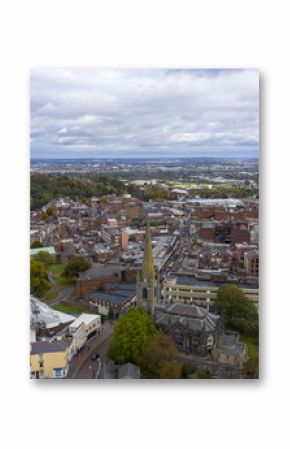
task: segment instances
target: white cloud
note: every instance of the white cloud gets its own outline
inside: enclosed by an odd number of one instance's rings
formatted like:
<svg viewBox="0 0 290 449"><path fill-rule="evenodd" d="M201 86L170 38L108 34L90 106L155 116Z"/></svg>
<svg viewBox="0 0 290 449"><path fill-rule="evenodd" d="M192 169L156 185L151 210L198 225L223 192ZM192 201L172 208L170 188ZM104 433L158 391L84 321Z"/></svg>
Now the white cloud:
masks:
<svg viewBox="0 0 290 449"><path fill-rule="evenodd" d="M259 130L259 81L258 72L253 70L222 71L192 70L118 70L77 69L73 70L53 69L32 71L31 88L31 118L32 156L39 157L55 156L59 154L69 157L71 151L86 156L111 156L124 154L126 156L149 155L193 156L198 152L213 153L217 155L221 152L256 154L258 148ZM60 141L55 138L58 134L66 137Z"/></svg>

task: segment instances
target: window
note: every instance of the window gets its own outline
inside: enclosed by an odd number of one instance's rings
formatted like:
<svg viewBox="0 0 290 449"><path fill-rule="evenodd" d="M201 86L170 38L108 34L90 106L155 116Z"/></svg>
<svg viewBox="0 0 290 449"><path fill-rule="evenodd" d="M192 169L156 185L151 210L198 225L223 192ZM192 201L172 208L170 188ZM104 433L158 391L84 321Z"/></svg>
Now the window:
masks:
<svg viewBox="0 0 290 449"><path fill-rule="evenodd" d="M63 373L63 369L61 368L55 368L54 371L55 376L58 377L62 377Z"/></svg>

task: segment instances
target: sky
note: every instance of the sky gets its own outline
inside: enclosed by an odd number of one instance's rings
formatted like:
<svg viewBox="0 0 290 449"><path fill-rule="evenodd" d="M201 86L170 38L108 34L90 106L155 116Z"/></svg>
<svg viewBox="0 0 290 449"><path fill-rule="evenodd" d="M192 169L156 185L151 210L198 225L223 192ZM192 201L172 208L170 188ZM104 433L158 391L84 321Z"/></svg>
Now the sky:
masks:
<svg viewBox="0 0 290 449"><path fill-rule="evenodd" d="M259 74L257 70L153 69L45 69L31 70L31 103L30 107L31 119L31 158L113 158L210 157L258 157L259 145Z"/></svg>

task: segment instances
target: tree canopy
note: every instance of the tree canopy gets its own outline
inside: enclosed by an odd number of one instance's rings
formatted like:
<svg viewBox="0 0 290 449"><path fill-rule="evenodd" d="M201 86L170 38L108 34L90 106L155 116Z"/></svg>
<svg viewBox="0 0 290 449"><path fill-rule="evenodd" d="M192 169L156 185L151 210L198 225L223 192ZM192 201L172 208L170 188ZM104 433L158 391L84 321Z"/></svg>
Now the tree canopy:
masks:
<svg viewBox="0 0 290 449"><path fill-rule="evenodd" d="M44 246L42 242L38 240L34 241L31 245L31 249L40 248Z"/></svg>
<svg viewBox="0 0 290 449"><path fill-rule="evenodd" d="M103 175L94 175L85 177L72 177L64 175L57 175L33 173L31 176L31 209L34 210L47 204L51 199L64 196L70 197L74 199L79 198L90 198L93 196L101 196L109 194L121 194L126 192L126 187L123 182L111 176ZM47 211L47 216L53 213L53 210L49 209Z"/></svg>
<svg viewBox="0 0 290 449"><path fill-rule="evenodd" d="M112 341L108 353L109 357L119 364L123 364L129 362L139 365L143 378L166 378L170 379L181 377L181 368L178 364L172 363L172 359L176 352L176 349L170 337L164 334L162 331L158 330L154 322L148 314L142 307L135 309L130 309L127 314L121 317L115 327Z"/></svg>
<svg viewBox="0 0 290 449"><path fill-rule="evenodd" d="M33 256L33 260L36 260L43 263L47 266L51 265L51 264L55 263L55 257L54 255L49 253L46 251L39 251L38 253Z"/></svg>
<svg viewBox="0 0 290 449"><path fill-rule="evenodd" d="M108 318L110 320L114 319L114 309L111 307L109 307Z"/></svg>
<svg viewBox="0 0 290 449"><path fill-rule="evenodd" d="M48 277L45 264L42 262L35 260L32 259L30 263L30 285L31 293L35 294L36 296L41 297L49 290L51 286L48 280Z"/></svg>
<svg viewBox="0 0 290 449"><path fill-rule="evenodd" d="M259 358L260 357L256 356L248 359L243 368L244 370L244 372L247 378L254 379L258 379L259 377Z"/></svg>
<svg viewBox="0 0 290 449"><path fill-rule="evenodd" d="M67 263L66 263L63 274L66 277L73 277L77 276L80 272L86 271L87 269L91 268L92 264L81 256L71 256Z"/></svg>
<svg viewBox="0 0 290 449"><path fill-rule="evenodd" d="M171 338L160 331L159 333L149 338L144 348L143 354L141 356L139 362L143 378L149 378L153 379L166 378L168 379L181 377L181 367L173 362L172 364L172 359L176 352L175 346Z"/></svg>
<svg viewBox="0 0 290 449"><path fill-rule="evenodd" d="M143 308L137 308L135 309L130 309L127 314L121 317L115 326L113 338L108 352L109 356L119 364L123 364L129 362L139 364L140 358L144 352L147 343L149 338L159 333L153 321Z"/></svg>
<svg viewBox="0 0 290 449"><path fill-rule="evenodd" d="M239 332L254 335L258 334L259 322L257 309L253 302L245 296L244 292L238 287L234 285L224 285L218 288L217 297L215 302L215 306L218 312L223 316L225 325L226 327Z"/></svg>

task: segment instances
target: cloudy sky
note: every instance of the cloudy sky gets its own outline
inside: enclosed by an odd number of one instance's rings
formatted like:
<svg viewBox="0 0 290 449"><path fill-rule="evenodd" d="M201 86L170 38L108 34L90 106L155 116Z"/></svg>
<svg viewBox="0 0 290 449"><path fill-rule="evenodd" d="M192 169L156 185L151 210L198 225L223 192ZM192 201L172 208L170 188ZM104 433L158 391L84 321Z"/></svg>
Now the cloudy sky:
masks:
<svg viewBox="0 0 290 449"><path fill-rule="evenodd" d="M206 156L257 157L259 142L259 76L256 70L196 70L156 69L150 70L138 69L128 70L80 69L36 69L31 72L31 158L67 158L90 157L96 158L147 157L183 157Z"/></svg>

